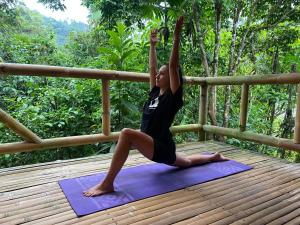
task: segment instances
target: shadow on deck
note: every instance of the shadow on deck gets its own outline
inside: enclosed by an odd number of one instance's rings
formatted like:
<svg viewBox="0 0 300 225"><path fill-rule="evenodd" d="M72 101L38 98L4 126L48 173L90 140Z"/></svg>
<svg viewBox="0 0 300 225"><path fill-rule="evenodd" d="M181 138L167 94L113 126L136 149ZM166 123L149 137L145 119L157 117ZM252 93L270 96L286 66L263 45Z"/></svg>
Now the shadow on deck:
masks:
<svg viewBox="0 0 300 225"><path fill-rule="evenodd" d="M187 155L208 151L220 151L226 156L243 163L254 166L252 170L187 188L138 201L78 218L73 211L61 190L57 181L62 179L87 175L108 170L111 154L97 156L71 160L61 161L10 168L0 170L1 181L0 192L0 224L141 224L233 224L300 224L300 179L299 164L272 158L261 154L239 149L230 145L214 142L198 142L179 145L177 151ZM145 163L153 163L132 150L125 166L133 166Z"/></svg>

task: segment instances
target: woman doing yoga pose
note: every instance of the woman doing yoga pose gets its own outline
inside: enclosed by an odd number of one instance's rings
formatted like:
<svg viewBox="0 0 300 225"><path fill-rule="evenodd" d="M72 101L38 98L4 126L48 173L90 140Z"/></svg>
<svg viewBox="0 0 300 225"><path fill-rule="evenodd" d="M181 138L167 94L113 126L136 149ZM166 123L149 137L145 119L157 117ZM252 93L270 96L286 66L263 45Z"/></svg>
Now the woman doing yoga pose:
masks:
<svg viewBox="0 0 300 225"><path fill-rule="evenodd" d="M211 162L227 160L224 156L219 153L208 155L201 155L199 154L187 156L183 156L176 153L176 147L169 129L177 112L183 105L182 96L183 92L182 88L183 82L181 71L179 67L179 44L180 34L183 23L183 18L181 15L176 23L173 40L173 46L170 58L168 64L164 65L157 71L156 43L158 42L157 35L157 30L152 31L150 37L150 57L149 61L150 77L150 91L148 99L144 105L141 126L141 131L125 128L121 131L111 163L109 170L103 181L83 193L86 196L95 196L107 193L114 192L114 181L117 175L123 166L129 154L131 148L137 149L143 155L150 160L155 162L162 163L177 167L189 167L197 164L201 164Z"/></svg>

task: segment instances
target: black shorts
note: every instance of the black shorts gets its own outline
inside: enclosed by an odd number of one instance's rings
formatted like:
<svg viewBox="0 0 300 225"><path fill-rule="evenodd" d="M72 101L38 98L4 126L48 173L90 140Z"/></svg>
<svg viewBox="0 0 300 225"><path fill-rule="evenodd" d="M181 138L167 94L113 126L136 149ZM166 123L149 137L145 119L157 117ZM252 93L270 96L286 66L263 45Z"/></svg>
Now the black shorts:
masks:
<svg viewBox="0 0 300 225"><path fill-rule="evenodd" d="M153 139L154 141L154 152L153 156L152 161L159 163L162 163L170 165L174 164L174 163L176 160L176 148L175 144L173 140L167 141L162 141L157 139Z"/></svg>

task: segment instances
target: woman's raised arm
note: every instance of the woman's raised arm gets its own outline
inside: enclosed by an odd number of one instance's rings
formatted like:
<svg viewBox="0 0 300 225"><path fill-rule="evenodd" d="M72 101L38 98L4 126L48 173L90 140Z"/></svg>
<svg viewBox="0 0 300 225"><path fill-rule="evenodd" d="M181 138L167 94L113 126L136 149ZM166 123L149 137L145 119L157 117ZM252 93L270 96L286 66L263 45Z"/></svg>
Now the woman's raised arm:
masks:
<svg viewBox="0 0 300 225"><path fill-rule="evenodd" d="M180 34L183 24L183 16L180 16L177 21L175 27L175 29L173 39L173 46L169 61L169 67L170 83L170 87L173 94L176 92L180 85L179 70L179 50L180 38Z"/></svg>

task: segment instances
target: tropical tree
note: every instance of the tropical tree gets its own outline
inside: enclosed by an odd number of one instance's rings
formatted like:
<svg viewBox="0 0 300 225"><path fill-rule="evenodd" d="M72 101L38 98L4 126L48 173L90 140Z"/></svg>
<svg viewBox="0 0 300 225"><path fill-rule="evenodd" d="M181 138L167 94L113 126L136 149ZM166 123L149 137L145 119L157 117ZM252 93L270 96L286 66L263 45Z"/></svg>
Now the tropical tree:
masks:
<svg viewBox="0 0 300 225"><path fill-rule="evenodd" d="M98 58L105 61L106 69L109 69L123 71L143 71L145 67L145 58L139 56L141 51L140 45L134 36L134 33L130 29L126 27L124 23L118 22L114 28L106 31L109 37L108 42L99 48L99 54ZM130 126L136 126L139 122L139 113L142 102L140 100L136 101L135 95L136 96L143 92L145 87L146 86L134 83L125 83L120 81L111 82L111 96L113 129L119 130L123 127Z"/></svg>

